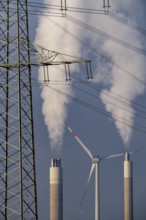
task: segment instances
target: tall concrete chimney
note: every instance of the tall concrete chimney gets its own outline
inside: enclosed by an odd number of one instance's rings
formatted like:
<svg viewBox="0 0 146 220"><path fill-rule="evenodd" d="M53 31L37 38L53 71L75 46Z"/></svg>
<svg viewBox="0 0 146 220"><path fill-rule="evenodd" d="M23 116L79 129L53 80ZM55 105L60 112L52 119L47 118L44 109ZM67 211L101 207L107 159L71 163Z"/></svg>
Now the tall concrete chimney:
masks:
<svg viewBox="0 0 146 220"><path fill-rule="evenodd" d="M51 159L50 176L50 220L63 220L63 170L61 166L61 159Z"/></svg>
<svg viewBox="0 0 146 220"><path fill-rule="evenodd" d="M132 162L130 160L130 156L128 152L125 153L124 168L124 220L133 220L133 183L132 166Z"/></svg>

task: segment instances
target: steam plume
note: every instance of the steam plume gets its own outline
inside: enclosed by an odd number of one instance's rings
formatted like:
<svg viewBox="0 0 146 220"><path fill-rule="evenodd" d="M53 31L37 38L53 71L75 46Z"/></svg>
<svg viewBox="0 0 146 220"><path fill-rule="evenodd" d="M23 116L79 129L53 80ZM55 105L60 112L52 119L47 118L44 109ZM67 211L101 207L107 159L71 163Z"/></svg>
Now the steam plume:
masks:
<svg viewBox="0 0 146 220"><path fill-rule="evenodd" d="M51 90L46 86L42 85L42 91L41 96L43 100L43 104L42 111L45 119L45 123L48 129L49 137L52 150L56 148L58 152L63 142L64 127L65 121L67 117L67 105L69 104L69 100L67 97L63 97ZM37 30L36 38L35 42L43 47L53 51L55 51L79 57L80 55L80 46L78 42L71 37L69 37L66 33L59 29L50 22L49 18L45 16L41 16L39 19L39 24ZM52 67L50 73L50 80L55 82L50 86L63 92L68 94L72 94L73 92L70 85L66 85L58 83L55 84L56 81L60 82L65 81L65 75L61 68L57 69ZM54 17L55 22L57 22L63 27L67 29L71 29L75 33L80 35L81 31L79 27L72 25L70 28L70 24L65 18L59 17L60 18ZM40 68L39 73L39 82L43 82L44 78L43 77L43 70L44 69ZM78 0L73 0L69 2L76 7L79 5ZM75 72L79 69L74 64L71 69ZM58 1L53 0L53 4L58 5ZM49 0L45 0L44 3L49 4L50 2ZM59 3L60 5L60 0Z"/></svg>
<svg viewBox="0 0 146 220"><path fill-rule="evenodd" d="M130 101L126 107L129 110L125 112L122 102L121 103L115 99L107 98L106 93L107 93L104 89L101 94L101 98L104 104L107 111L111 113L112 117L126 147L128 145L130 140L132 136L132 130L134 122L134 110L131 103L136 99L138 95L142 94L144 91L144 85L137 81L133 78L131 78L127 75L117 68L113 66L111 71L109 73L109 69L105 70L104 68L104 73L103 82L107 83L106 78L108 78L109 80L108 86L109 88L109 92L119 95L124 97ZM145 67L146 69L145 61L145 57L129 49L124 48L121 46L117 45L109 40L106 40L102 45L102 49L112 60L114 62L119 64L127 70L144 81L145 81ZM127 28L128 27L121 26L117 23L111 23L109 31L116 36L139 47L139 48L143 48L143 43L142 43L140 34L137 33ZM125 15L127 14L130 15L130 11L131 7L127 8L127 6L130 6L130 1L128 1L127 4L122 3L122 11L118 14L127 19L129 18ZM115 12L120 10L121 3L117 4L115 9L114 7ZM110 75L110 79L109 79L109 75ZM108 31L108 25L107 28ZM101 69L102 71L102 66ZM128 120L128 125L127 123Z"/></svg>

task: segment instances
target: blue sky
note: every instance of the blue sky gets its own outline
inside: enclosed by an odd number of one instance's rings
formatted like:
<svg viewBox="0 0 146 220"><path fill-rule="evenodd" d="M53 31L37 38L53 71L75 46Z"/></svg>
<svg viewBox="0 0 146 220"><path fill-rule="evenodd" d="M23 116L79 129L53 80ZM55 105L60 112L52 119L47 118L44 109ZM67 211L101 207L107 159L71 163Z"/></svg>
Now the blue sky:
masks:
<svg viewBox="0 0 146 220"><path fill-rule="evenodd" d="M62 161L64 172L64 220L79 220L94 219L94 174L92 177L86 197L82 208L79 206L85 187L91 165L91 161L68 131L65 128L64 132L62 149L60 154ZM123 152L125 151L124 143L116 126L114 119L106 117L101 114L75 102L71 99L67 107L67 119L64 121L71 126L82 140L89 148L93 154L103 156ZM44 118L42 114L42 100L40 96L41 90L39 86L33 86L34 117L36 152L36 165L38 197L38 205L39 219L44 220L48 219L49 213L49 172L50 160L52 156L52 152L48 135L47 127L44 122ZM101 207L101 220L123 219L123 157L105 161L100 164L100 185ZM146 163L145 157L146 151L145 145L146 145L145 133L132 128L132 135L129 141L128 149L132 151L138 150L139 153L131 156L134 166L134 180L133 184L134 198L134 214L135 220L142 220L146 218L145 210L146 198L146 175L145 171ZM132 54L129 58L129 70L127 63L124 67L123 59L124 53L128 54L129 49L119 46L112 45L111 51L111 44L101 37L79 27L76 28L70 24L73 29L69 31L79 30L79 34L75 33L78 37L87 42L92 48L96 46L105 55L109 57L116 56L116 62L128 71L132 71L131 66L135 67L132 58L134 55L139 61L139 73L134 73L138 77L145 77L145 65L142 66L145 56L132 50ZM139 2L130 0L122 3L116 1L112 1L110 11L116 13L124 14L124 19L127 18L132 20L139 26L146 29L145 22L145 2L141 0ZM125 42L125 27L103 15L91 15L78 18L93 26L93 22L97 23L97 28L115 37L119 37L116 27L120 27L120 39ZM73 40L72 43L75 43L73 54L74 56L76 47L78 52L89 59L93 59L93 74L96 80L96 86L102 86L109 89L111 85L109 76L105 75L106 81L98 81L97 73L107 73L107 69L111 70L108 63L101 63L97 62L96 54L91 51L83 45L81 45ZM89 87L87 83L78 83L74 82L73 86L80 88L72 88L74 92L73 95L84 101L102 109L106 110L105 106L101 98L101 89L100 93ZM127 42L145 50L144 35L137 34L135 30L129 30ZM31 16L30 23L30 35L33 42L35 38L36 29L38 25L38 17ZM140 113L132 103L132 108L135 109L134 116L134 124L136 127L140 124L146 126L144 115L141 117L138 116ZM146 92L143 90L143 94L137 95L133 101L139 105L146 106L145 101ZM45 36L50 42L50 47L57 43L52 41L52 34ZM33 78L37 77L36 68L33 72ZM46 22L46 29L50 30L49 28L50 22ZM83 71L81 68L78 74L84 76ZM135 33L137 41L130 37ZM133 78L129 78L130 84L133 83L134 88ZM125 85L122 77L121 82L123 88ZM64 39L69 39L67 32ZM101 48L97 42L105 46ZM68 6L75 6L73 5L68 2ZM96 5L92 0L91 5ZM58 28L58 34L62 33ZM66 42L67 41L63 42L65 48ZM141 110L145 112L145 107ZM108 26L104 25L107 21ZM92 93L92 96L86 93ZM85 90L82 92L78 89ZM44 34L42 32L42 40ZM71 54L71 49L68 50ZM126 99L125 94L122 93Z"/></svg>

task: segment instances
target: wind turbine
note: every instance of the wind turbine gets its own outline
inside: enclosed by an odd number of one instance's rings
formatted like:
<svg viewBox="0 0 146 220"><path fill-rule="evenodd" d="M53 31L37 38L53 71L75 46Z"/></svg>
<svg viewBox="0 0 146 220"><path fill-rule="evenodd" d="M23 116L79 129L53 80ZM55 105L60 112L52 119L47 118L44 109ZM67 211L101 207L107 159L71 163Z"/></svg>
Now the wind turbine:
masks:
<svg viewBox="0 0 146 220"><path fill-rule="evenodd" d="M88 155L91 158L92 162L91 168L88 179L84 194L81 203L82 203L88 188L89 183L93 172L95 168L95 220L99 220L100 218L100 203L99 186L99 162L105 159L111 159L109 158L119 157L124 155L124 153L122 153L111 155L105 157L93 156L91 152L90 151L80 139L72 129L69 126L67 127L70 132L80 145ZM128 153L132 153L134 152L130 152Z"/></svg>

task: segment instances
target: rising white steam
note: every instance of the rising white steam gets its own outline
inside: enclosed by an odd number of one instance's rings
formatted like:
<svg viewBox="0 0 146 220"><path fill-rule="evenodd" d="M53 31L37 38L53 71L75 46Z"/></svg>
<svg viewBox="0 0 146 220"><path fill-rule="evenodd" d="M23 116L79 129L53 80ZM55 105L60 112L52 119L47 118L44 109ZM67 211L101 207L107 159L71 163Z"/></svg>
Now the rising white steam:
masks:
<svg viewBox="0 0 146 220"><path fill-rule="evenodd" d="M125 145L127 147L132 136L132 130L134 122L134 110L132 106L132 102L137 98L137 96L143 93L145 88L144 84L143 84L131 77L130 77L125 73L115 66L112 66L112 71L111 69L110 73L108 68L107 71L104 71L104 76L101 80L107 84L106 76L109 81L108 87L110 93L111 91L113 97L107 96L107 91L103 90L101 94L101 98L105 106L107 111L111 113L112 117ZM125 48L114 43L108 40L103 43L102 48L105 54L109 55L113 62L119 64L123 68L134 74L137 77L144 81L146 76L145 71L146 67L145 56L137 53L127 48ZM124 26L119 25L119 23L114 23L114 22L107 26L107 30L110 31L111 35L115 36L140 48L144 48L142 43L140 34L133 31ZM122 11L118 14L122 17L128 19L127 14L130 16L130 1L128 1L127 4L122 3ZM116 8L114 8L115 12L119 11L121 5L116 3ZM130 102L123 102L122 97L125 97ZM117 98L118 94L121 98ZM99 73L98 77L101 75ZM129 8L126 7L129 6Z"/></svg>
<svg viewBox="0 0 146 220"><path fill-rule="evenodd" d="M123 141L125 145L129 145L128 144L132 136L132 129L134 121L134 110L132 106L131 102L135 100L137 96L143 93L144 91L144 85L137 81L135 79L128 76L121 71L115 67L114 66L111 73L110 73L112 81L109 91L113 94L117 94L116 96L112 95L112 98L108 97L107 99L107 91L103 90L101 94L101 96L102 100L105 105L107 111L111 113L117 127L119 131ZM133 73L140 78L144 80L145 64L144 59L141 55L137 55L137 54L131 51L126 50L120 47L115 46L114 44L110 42L106 42L104 46L104 50L112 55L112 59L117 63L120 63L121 66ZM124 97L130 101L126 103L126 107L125 105L125 101L123 104L122 99L123 98L117 99L117 95ZM135 42L139 41L137 40L139 39L135 38ZM129 33L128 37L132 38Z"/></svg>
<svg viewBox="0 0 146 220"><path fill-rule="evenodd" d="M112 117L125 145L127 146L132 136L132 131L134 120L134 110L131 103L136 99L136 97L144 92L144 85L129 76L114 65L112 66L105 62L101 62L97 54L97 74L95 78L95 82L104 82L107 87L116 97L115 98L107 96L106 90L101 91L101 98L107 111L111 113ZM52 18L64 28L69 30L84 41L88 39L88 42L91 46L107 56L114 62L143 80L145 79L145 57L129 49L119 45L113 42L109 39L101 39L96 35L68 21L67 19L58 17L60 18ZM61 146L63 141L64 126L67 115L67 106L69 102L68 98L61 96L53 91L46 87L42 86L43 112L48 130L51 143L51 146ZM51 23L48 17L42 16L39 20L39 25L37 29L36 43L48 49L80 57L84 54L88 54L87 48L82 49L82 45L66 33ZM129 28L115 21L104 15L97 15L76 13L71 15L77 18L115 37L141 48L143 47L140 35L135 31L133 31ZM110 3L113 11L123 17L133 19L131 13L135 0L115 0ZM89 1L85 0L66 0L68 6L88 8L101 9L102 3L98 5L97 1L93 0ZM64 74L60 69L54 69L51 70L51 79L61 81L65 79ZM70 86L53 84L52 87L68 94L72 94L72 90ZM128 100L125 107L122 101L117 100L117 95L124 97ZM39 75L39 80L43 82L43 72L40 68ZM50 0L45 0L44 3L52 4ZM77 67L73 65L72 69L75 73ZM53 3L58 5L60 1L54 0Z"/></svg>
<svg viewBox="0 0 146 220"><path fill-rule="evenodd" d="M42 82L42 91L41 95L43 102L42 112L44 116L46 125L48 130L50 142L52 149L56 151L57 148L60 152L60 148L63 142L63 138L65 123L67 116L67 106L70 100L66 97L61 95L48 87L44 85L43 80L44 82L43 70L44 69L40 68L39 73L39 81ZM76 40L71 37L64 31L60 29L56 26L50 21L50 17L44 16L39 17L39 24L37 30L36 38L35 42L45 48L54 51L75 56L80 57L81 53L80 52L80 44ZM50 82L49 86L55 89L60 90L64 93L70 95L68 94L73 94L70 84L60 83L65 81L65 74L61 67L57 68L53 67L50 70ZM79 27L70 24L65 18L61 17L51 17L56 24L59 23L64 29L68 30L72 30L72 32L78 35L81 35L81 31ZM46 0L43 2L46 4L60 5L60 1L56 0L52 1ZM73 6L78 7L80 3L76 0L69 1ZM78 70L78 66L72 64L71 71L74 72ZM56 13L60 13L59 9ZM47 11L48 13L48 8Z"/></svg>

